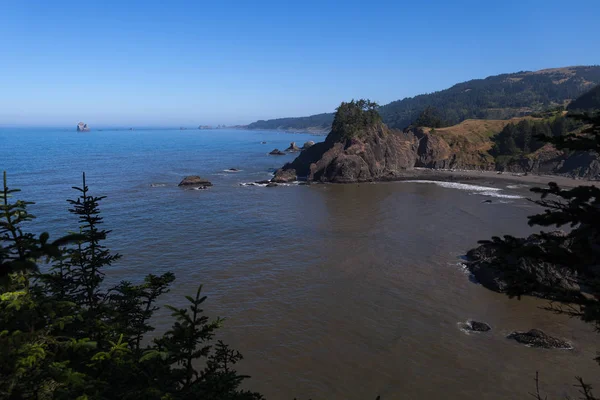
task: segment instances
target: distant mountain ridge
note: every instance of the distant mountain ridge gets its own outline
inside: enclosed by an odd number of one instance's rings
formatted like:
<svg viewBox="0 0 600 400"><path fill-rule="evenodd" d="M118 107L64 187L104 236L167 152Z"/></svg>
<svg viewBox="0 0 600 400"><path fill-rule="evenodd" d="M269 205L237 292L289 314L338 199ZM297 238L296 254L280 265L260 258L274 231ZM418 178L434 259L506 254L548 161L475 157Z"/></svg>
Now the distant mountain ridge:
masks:
<svg viewBox="0 0 600 400"><path fill-rule="evenodd" d="M447 89L436 92L398 100L382 106L378 110L383 120L389 127L402 129L414 122L427 107L434 107L446 125L455 125L467 119L505 119L523 116L557 106L565 106L571 101L600 83L600 66L573 66L569 67L547 69L536 71L527 71L491 76L484 79L476 79L457 84ZM246 129L272 129L294 131L329 132L335 113L325 113L305 117L273 119L257 121L248 125Z"/></svg>

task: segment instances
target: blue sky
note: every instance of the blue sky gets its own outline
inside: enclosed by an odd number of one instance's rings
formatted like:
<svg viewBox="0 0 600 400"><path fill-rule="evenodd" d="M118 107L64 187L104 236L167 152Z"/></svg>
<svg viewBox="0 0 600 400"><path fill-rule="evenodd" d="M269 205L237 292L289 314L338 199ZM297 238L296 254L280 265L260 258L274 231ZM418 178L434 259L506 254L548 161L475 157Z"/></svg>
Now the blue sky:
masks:
<svg viewBox="0 0 600 400"><path fill-rule="evenodd" d="M217 1L22 1L0 0L0 125L70 126L81 120L95 126L194 126L200 124L242 124L262 119L330 112L343 100L366 97L383 104L400 98L443 89L461 81L502 73L572 65L600 64L600 0L581 0L570 2L550 0L460 1L437 0L405 1Z"/></svg>

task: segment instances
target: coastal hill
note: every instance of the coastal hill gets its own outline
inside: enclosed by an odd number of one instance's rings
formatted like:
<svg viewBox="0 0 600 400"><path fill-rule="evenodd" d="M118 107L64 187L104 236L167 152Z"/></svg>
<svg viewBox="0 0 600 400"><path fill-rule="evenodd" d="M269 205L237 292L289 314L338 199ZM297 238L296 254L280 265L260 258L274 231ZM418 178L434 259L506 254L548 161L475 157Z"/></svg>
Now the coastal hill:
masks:
<svg viewBox="0 0 600 400"><path fill-rule="evenodd" d="M457 84L447 89L428 94L424 94L392 102L377 108L383 121L390 128L403 129L412 124L426 108L431 107L436 109L443 124L447 126L454 125L468 119L505 119L527 115L557 106L564 106L596 85L600 84L600 66L574 66L570 67L547 69L533 72L528 71L492 76L482 79L476 79ZM334 118L334 112L296 118L285 118L257 121L248 125L246 129L272 129L294 131L329 132Z"/></svg>
<svg viewBox="0 0 600 400"><path fill-rule="evenodd" d="M504 120L465 120L453 126L440 128L413 126L403 130L394 129L387 126L378 112L377 105L364 99L341 104L335 115L331 130L324 142L318 143L304 151L292 162L285 165L274 174L273 182L280 183L298 180L341 183L402 179L409 176L414 168L490 170L524 173L539 173L554 174L591 179L600 179L600 162L598 154L586 152L567 152L559 150L537 139L539 135L555 137L577 132L583 128L582 123L566 116L562 110L550 111ZM598 86L575 101L579 102L593 96Z"/></svg>

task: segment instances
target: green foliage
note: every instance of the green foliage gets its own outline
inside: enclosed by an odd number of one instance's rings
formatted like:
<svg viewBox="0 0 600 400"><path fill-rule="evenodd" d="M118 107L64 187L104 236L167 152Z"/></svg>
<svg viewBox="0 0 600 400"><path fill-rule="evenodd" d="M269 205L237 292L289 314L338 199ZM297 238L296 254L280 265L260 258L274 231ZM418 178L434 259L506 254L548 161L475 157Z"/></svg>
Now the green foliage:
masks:
<svg viewBox="0 0 600 400"><path fill-rule="evenodd" d="M20 201L10 202L9 197L18 191L8 189L5 181L3 194L0 261L5 279L0 286L0 398L13 399L200 399L261 399L262 395L238 389L246 376L241 376L231 367L243 357L220 342L212 343L221 320L208 320L200 306L206 300L199 288L195 297L188 297L189 307L181 309L171 307L175 321L171 329L152 340L144 336L155 329L150 322L157 307L156 302L174 280L173 274L148 275L140 285L124 281L112 287L105 285L103 269L121 258L102 245L109 231L103 229L99 206L104 197L91 196L84 177L82 186L74 188L80 195L76 200L69 200L71 214L78 218L78 233L50 243L46 232L38 236L23 231L23 225L33 218L26 210L28 202ZM43 258L45 268L39 268L37 262ZM195 365L204 365L203 369L194 369Z"/></svg>
<svg viewBox="0 0 600 400"><path fill-rule="evenodd" d="M506 293L510 296L539 295L553 300L548 309L554 312L579 318L584 321L591 324L600 332L600 275L597 270L600 260L600 187L583 185L570 189L563 189L551 181L546 188L532 188L533 192L540 195L541 199L533 202L544 208L544 212L529 217L529 226L552 227L568 227L568 231L561 234L543 231L536 235L533 241L508 236L480 242L495 250L495 256L489 260L491 266L501 272L507 284ZM545 140L560 149L571 151L587 151L600 152L600 113L570 114L570 118L586 126L581 132L558 136L538 136L537 140ZM596 399L592 394L590 386L579 380L579 386L584 399ZM559 282L571 282L567 287ZM596 360L600 363L600 357Z"/></svg>
<svg viewBox="0 0 600 400"><path fill-rule="evenodd" d="M492 138L494 146L490 152L494 157L505 156L512 156L520 154L526 154L534 152L543 146L548 141L542 138L549 137L558 137L563 136L579 128L583 125L580 121L575 118L567 118L561 113L539 121L524 119L515 124L510 123L497 135Z"/></svg>
<svg viewBox="0 0 600 400"><path fill-rule="evenodd" d="M415 122L423 111L428 107L437 109L444 124L453 125L461 122L466 119L506 119L525 115L552 108L559 109L566 101L576 98L589 89L589 83L600 84L600 66L571 67L569 71L554 70L541 73L521 72L493 76L483 79L477 79L457 84L445 90L398 100L382 106L378 110L384 123L391 128L403 129ZM249 125L249 129L285 129L290 128L299 130L317 126L330 127L334 118L334 113L306 117L259 121Z"/></svg>
<svg viewBox="0 0 600 400"><path fill-rule="evenodd" d="M419 127L423 127L438 128L442 127L447 126L446 122L442 120L440 112L435 108L428 105L419 115L413 124L414 126Z"/></svg>
<svg viewBox="0 0 600 400"><path fill-rule="evenodd" d="M587 112L600 110L600 85L598 85L588 92L587 92L568 105L568 110L572 111Z"/></svg>
<svg viewBox="0 0 600 400"><path fill-rule="evenodd" d="M356 101L344 102L337 108L334 120L332 126L332 130L331 134L336 138L350 138L359 137L361 133L381 122L381 118L377 110L378 104L369 100L360 99Z"/></svg>

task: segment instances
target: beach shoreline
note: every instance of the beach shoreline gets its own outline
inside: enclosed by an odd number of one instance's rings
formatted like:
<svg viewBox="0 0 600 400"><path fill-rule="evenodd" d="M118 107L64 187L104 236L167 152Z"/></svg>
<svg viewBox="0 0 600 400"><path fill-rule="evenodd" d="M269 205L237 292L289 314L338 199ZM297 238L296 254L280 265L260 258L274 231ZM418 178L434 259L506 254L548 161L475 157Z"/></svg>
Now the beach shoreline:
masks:
<svg viewBox="0 0 600 400"><path fill-rule="evenodd" d="M416 168L395 180L405 181L408 180L421 180L444 181L462 182L485 181L498 181L511 182L525 184L533 184L544 188L550 182L554 182L563 187L570 188L583 185L588 186L600 186L600 181L595 181L584 179L578 179L564 176L554 175L521 174L505 172L501 173L497 171L459 170L446 170L423 168Z"/></svg>

